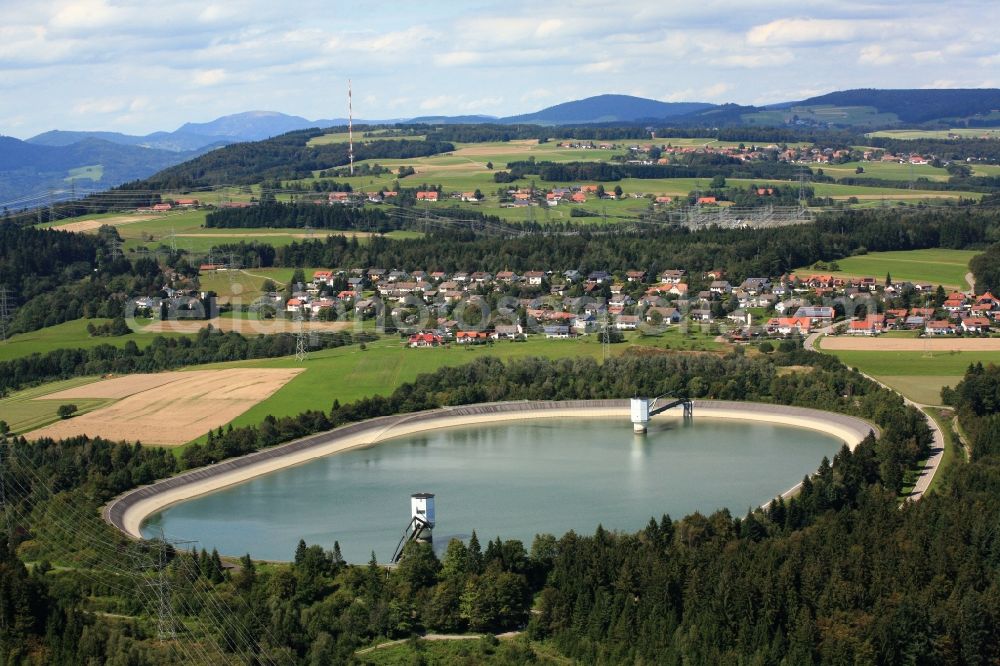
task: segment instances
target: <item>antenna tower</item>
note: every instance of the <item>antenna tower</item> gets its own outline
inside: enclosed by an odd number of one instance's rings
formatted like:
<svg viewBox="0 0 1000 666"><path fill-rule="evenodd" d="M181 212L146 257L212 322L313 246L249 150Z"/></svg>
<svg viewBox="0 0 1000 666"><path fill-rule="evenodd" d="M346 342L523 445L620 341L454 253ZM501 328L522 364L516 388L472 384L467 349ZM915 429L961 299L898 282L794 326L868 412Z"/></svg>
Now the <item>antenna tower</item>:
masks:
<svg viewBox="0 0 1000 666"><path fill-rule="evenodd" d="M353 122L352 99L352 84L349 78L348 92L349 130L349 170L350 176L354 176L354 162L353 139Z"/></svg>

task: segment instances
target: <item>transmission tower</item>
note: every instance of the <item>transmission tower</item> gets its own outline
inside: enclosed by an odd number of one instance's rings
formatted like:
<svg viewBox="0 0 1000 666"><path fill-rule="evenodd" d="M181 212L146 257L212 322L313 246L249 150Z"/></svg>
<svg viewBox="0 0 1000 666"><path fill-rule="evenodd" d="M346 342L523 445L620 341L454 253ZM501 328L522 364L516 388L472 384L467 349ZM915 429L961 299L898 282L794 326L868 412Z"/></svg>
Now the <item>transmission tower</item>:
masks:
<svg viewBox="0 0 1000 666"><path fill-rule="evenodd" d="M122 242L119 238L115 237L109 240L109 251L112 262L123 257Z"/></svg>
<svg viewBox="0 0 1000 666"><path fill-rule="evenodd" d="M139 549L132 552L133 563L143 577L145 584L152 592L151 599L156 603L157 629L157 637L161 643L176 639L177 620L174 616L172 604L173 586L168 569L170 562L168 556L170 550L176 550L178 546L186 546L196 543L195 541L169 540L165 538L161 528L158 539L151 541L143 541L138 544ZM152 576L144 575L151 571L156 573Z"/></svg>
<svg viewBox="0 0 1000 666"><path fill-rule="evenodd" d="M227 275L231 285L238 281L237 273L240 268L240 262L234 253L230 252L228 259L228 266Z"/></svg>
<svg viewBox="0 0 1000 666"><path fill-rule="evenodd" d="M353 139L353 121L352 98L352 84L350 78L348 84L348 100L349 122L348 128L349 130L349 170L350 176L354 176L354 162Z"/></svg>
<svg viewBox="0 0 1000 666"><path fill-rule="evenodd" d="M610 336L608 318L608 312L605 307L603 319L602 345L603 359L606 363L610 354Z"/></svg>
<svg viewBox="0 0 1000 666"><path fill-rule="evenodd" d="M6 285L0 285L0 341L5 343L7 339L8 328L8 324L14 309L11 295Z"/></svg>
<svg viewBox="0 0 1000 666"><path fill-rule="evenodd" d="M301 327L296 336L296 346L295 357L297 362L302 363L308 358L309 354L306 337L307 337L305 332Z"/></svg>

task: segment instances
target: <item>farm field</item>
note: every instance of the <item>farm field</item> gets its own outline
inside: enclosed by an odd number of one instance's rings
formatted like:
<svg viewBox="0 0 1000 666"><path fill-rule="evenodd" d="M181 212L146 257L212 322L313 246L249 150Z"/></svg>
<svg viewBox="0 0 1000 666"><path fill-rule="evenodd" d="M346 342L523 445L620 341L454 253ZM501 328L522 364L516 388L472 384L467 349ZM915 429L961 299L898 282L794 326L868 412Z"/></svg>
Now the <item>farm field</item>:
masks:
<svg viewBox="0 0 1000 666"><path fill-rule="evenodd" d="M207 254L213 246L230 241L255 240L275 246L284 246L297 241L334 235L354 236L363 242L372 235L366 232L314 229L311 233L301 228L270 228L250 229L204 228L207 210L189 210L158 215L140 214L107 214L74 218L72 222L59 222L49 226L62 230L80 232L96 232L99 227L106 224L114 225L124 242L125 251L154 250L160 246L175 246L193 253ZM413 231L391 231L384 235L390 238L401 239L419 237L422 233Z"/></svg>
<svg viewBox="0 0 1000 666"><path fill-rule="evenodd" d="M854 125L865 124L872 126L885 126L898 122L898 117L893 113L879 113L875 107L861 106L810 105L806 106L794 106L786 109L768 110L742 115L742 119L748 124L782 125L796 115L801 119L819 123L846 123Z"/></svg>
<svg viewBox="0 0 1000 666"><path fill-rule="evenodd" d="M87 434L98 435L115 440L141 441L148 444L167 445L182 444L228 422L258 402L267 398L303 369L297 368L209 370L129 375L85 384L33 399L58 404L96 399L117 401L72 418L59 421L29 433L28 437L51 437L57 439Z"/></svg>
<svg viewBox="0 0 1000 666"><path fill-rule="evenodd" d="M947 130L886 130L869 133L868 137L881 137L899 139L947 139L949 134L953 134L968 138L1000 138L1000 129L968 128L954 128Z"/></svg>
<svg viewBox="0 0 1000 666"><path fill-rule="evenodd" d="M1000 352L1000 338L917 338L850 336L826 336L821 339L820 344L823 350L835 351L840 350L847 351L912 352L942 352L947 353L956 352Z"/></svg>
<svg viewBox="0 0 1000 666"><path fill-rule="evenodd" d="M1000 364L1000 351L930 351L868 351L828 350L824 348L824 352L835 355L845 363L879 379L916 402L935 405L941 404L940 391L943 386L954 386L961 379L969 365L978 362Z"/></svg>
<svg viewBox="0 0 1000 666"><path fill-rule="evenodd" d="M803 267L795 269L795 273L804 274L816 273L833 275L840 277L856 277L873 276L880 280L884 279L887 272L895 279L917 282L928 282L966 290L969 286L964 279L968 269L968 263L977 251L936 248L904 251L876 252L844 258L836 261L839 271L833 271Z"/></svg>
<svg viewBox="0 0 1000 666"><path fill-rule="evenodd" d="M427 349L411 349L404 347L400 338L385 338L369 344L365 350L356 345L314 352L301 365L292 357L234 362L202 366L198 369L223 368L305 368L305 372L297 376L272 396L251 408L233 421L234 425L251 425L261 422L266 415L291 416L307 409L329 410L334 398L344 404L368 396L389 394L402 383L414 380L420 374L434 371L440 367L465 364L485 355L505 359L538 356L552 358L589 357L599 361L603 356L602 346L595 335L569 340L550 340L535 336L526 342L499 342L493 345L463 347L458 345ZM717 350L723 348L711 335L698 333L688 338L677 329L655 338L640 338L634 333L627 334L625 343L610 345L611 354L618 355L637 345L675 349Z"/></svg>
<svg viewBox="0 0 1000 666"><path fill-rule="evenodd" d="M849 162L841 164L831 164L822 166L824 174L831 176L837 179L848 178L871 178L901 181L906 182L922 178L937 182L947 182L950 176L945 168L928 165L915 165L894 163L872 162ZM858 167L863 168L864 172L860 174L855 173Z"/></svg>
<svg viewBox="0 0 1000 666"><path fill-rule="evenodd" d="M340 322L309 321L299 322L288 319L269 319L265 320L234 317L219 317L209 320L179 320L155 321L142 328L143 333L153 333L194 334L209 325L218 330L225 332L233 331L248 336L265 335L303 331L330 332L349 330L355 326L354 321Z"/></svg>
<svg viewBox="0 0 1000 666"><path fill-rule="evenodd" d="M110 337L91 337L86 331L87 323L92 323L96 326L109 322L109 319L78 319L38 330L13 336L0 346L0 362L37 353L45 353L61 348L92 348L101 345L110 345L121 348L130 341L142 348L151 343L155 336L147 335L137 332L129 335ZM177 334L164 333L165 337L184 337Z"/></svg>
<svg viewBox="0 0 1000 666"><path fill-rule="evenodd" d="M99 377L80 377L67 380L53 382L19 391L0 399L0 420L5 420L13 433L20 434L36 429L58 420L57 409L63 402L56 400L40 400L36 399L52 393L98 381ZM95 399L80 399L72 401L78 408L77 416L89 411L108 404L110 400L97 398Z"/></svg>

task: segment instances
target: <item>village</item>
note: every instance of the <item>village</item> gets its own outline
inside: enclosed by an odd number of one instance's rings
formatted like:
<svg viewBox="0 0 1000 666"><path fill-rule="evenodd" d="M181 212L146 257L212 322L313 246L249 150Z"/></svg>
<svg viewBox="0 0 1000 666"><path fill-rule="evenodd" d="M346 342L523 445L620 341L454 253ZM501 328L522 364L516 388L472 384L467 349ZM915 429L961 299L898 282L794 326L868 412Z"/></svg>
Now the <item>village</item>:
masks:
<svg viewBox="0 0 1000 666"><path fill-rule="evenodd" d="M290 286L283 292L270 292L254 303L237 306L269 316L324 321L390 322L411 348L448 344L480 344L500 340L524 340L529 334L559 339L595 334L616 338L628 330L653 335L673 327L700 331L734 341L801 336L834 326L845 335L876 336L893 331L910 331L913 336L983 336L1000 327L1000 300L988 292L976 297L931 284L864 277L851 278L817 274L788 274L777 277L751 277L733 285L721 269L692 276L682 269L666 269L651 275L644 270L546 271L453 272L373 268L317 271L308 280ZM224 265L202 265L202 273L227 270ZM142 305L154 311L162 305L154 299L144 299ZM200 293L202 301L213 295Z"/></svg>

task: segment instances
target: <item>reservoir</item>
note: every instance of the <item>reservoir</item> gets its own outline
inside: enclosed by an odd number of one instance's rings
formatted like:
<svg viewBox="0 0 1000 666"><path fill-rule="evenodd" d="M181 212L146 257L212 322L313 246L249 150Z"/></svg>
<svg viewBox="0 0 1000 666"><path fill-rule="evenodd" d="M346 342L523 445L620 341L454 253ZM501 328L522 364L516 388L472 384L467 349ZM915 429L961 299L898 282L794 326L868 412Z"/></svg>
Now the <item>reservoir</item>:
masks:
<svg viewBox="0 0 1000 666"><path fill-rule="evenodd" d="M589 536L599 523L609 530L634 531L667 512L675 519L696 511L706 514L727 507L736 517L786 491L816 469L824 456L832 459L844 441L817 430L768 423L696 417L693 421L653 419L646 436L634 435L626 418L540 418L437 429L388 440L277 471L168 507L143 523L142 535L197 540L199 548L217 548L221 554L290 561L299 539L331 549L336 539L347 562L367 563L373 550L381 563L389 560L409 519L410 494L417 492L436 493L437 523L434 532L435 548L442 551L451 537L467 539L475 529L483 546L492 538L521 539L528 549L536 533L562 534L570 530Z"/></svg>

